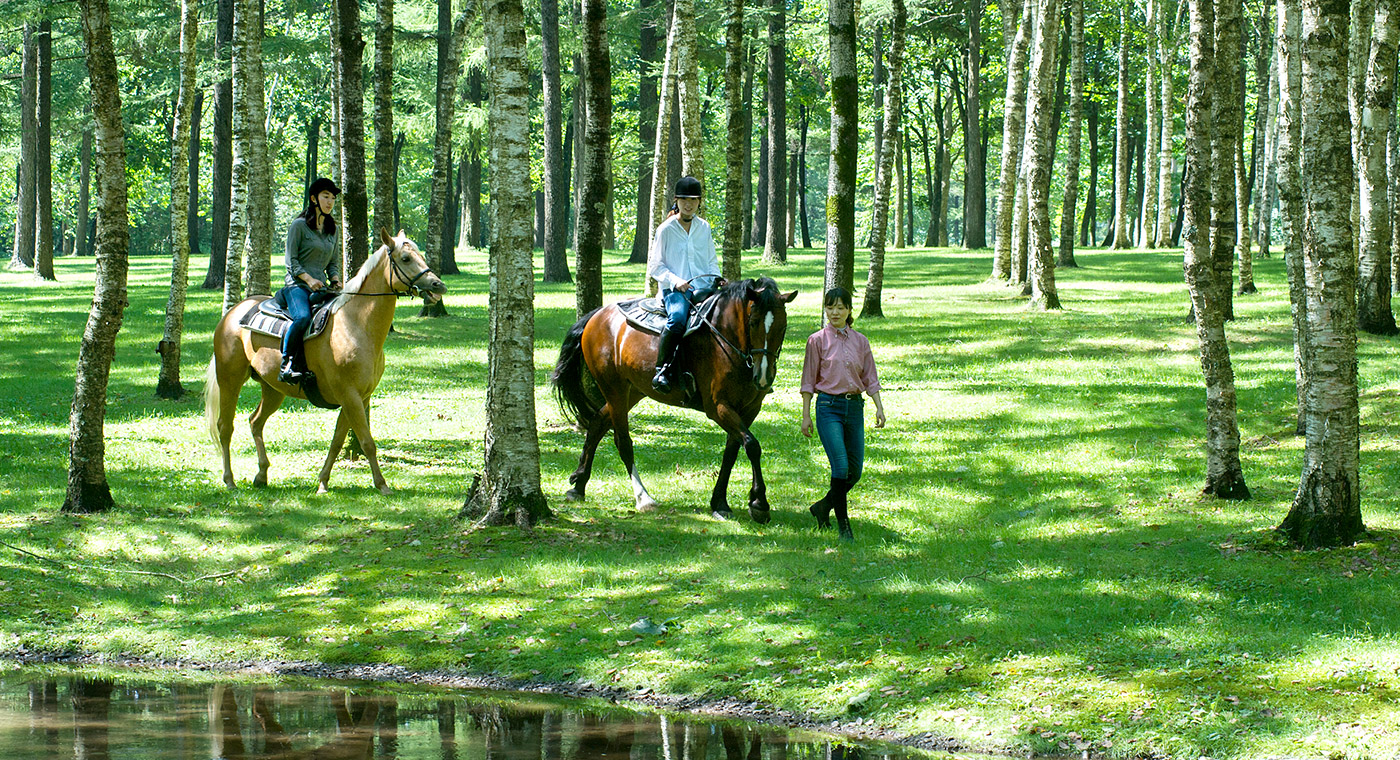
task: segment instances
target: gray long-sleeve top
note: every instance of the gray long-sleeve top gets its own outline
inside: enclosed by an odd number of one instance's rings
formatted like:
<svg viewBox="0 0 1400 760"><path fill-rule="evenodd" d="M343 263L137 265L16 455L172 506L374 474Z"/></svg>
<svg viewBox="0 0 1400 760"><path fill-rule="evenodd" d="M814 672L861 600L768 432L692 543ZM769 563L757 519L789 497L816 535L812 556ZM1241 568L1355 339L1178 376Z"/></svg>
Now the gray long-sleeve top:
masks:
<svg viewBox="0 0 1400 760"><path fill-rule="evenodd" d="M301 284L298 276L304 272L327 284L332 277L339 278L342 266L340 252L336 233L324 234L312 228L303 217L298 217L290 225L287 232L285 261L286 267L285 285Z"/></svg>

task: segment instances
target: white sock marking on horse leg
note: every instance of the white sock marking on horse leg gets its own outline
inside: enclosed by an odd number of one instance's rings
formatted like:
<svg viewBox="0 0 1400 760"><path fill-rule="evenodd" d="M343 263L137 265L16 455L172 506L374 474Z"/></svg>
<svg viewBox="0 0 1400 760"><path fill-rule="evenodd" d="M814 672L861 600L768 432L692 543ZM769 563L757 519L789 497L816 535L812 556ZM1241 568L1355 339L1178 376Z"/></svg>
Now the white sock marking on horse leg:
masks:
<svg viewBox="0 0 1400 760"><path fill-rule="evenodd" d="M635 467L628 473L634 493L634 503L638 505L651 504L656 504L647 491L638 474Z"/></svg>

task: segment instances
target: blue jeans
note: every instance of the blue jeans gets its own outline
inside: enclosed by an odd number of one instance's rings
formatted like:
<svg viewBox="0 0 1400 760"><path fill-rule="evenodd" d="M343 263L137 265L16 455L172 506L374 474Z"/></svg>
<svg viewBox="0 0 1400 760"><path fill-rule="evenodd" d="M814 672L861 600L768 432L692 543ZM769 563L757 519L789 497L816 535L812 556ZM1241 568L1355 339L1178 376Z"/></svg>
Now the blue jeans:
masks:
<svg viewBox="0 0 1400 760"><path fill-rule="evenodd" d="M833 479L846 479L852 487L861 477L864 457L863 396L848 398L818 392L815 401L814 423L830 464Z"/></svg>
<svg viewBox="0 0 1400 760"><path fill-rule="evenodd" d="M674 290L670 290L663 293L663 301L667 314L666 332L671 333L677 341L683 334L693 306L688 293Z"/></svg>
<svg viewBox="0 0 1400 760"><path fill-rule="evenodd" d="M312 294L308 289L298 286L284 288L283 297L287 313L293 321L283 338L282 351L284 357L295 357L299 366L305 366L305 361L302 350L305 333L311 322L311 302Z"/></svg>

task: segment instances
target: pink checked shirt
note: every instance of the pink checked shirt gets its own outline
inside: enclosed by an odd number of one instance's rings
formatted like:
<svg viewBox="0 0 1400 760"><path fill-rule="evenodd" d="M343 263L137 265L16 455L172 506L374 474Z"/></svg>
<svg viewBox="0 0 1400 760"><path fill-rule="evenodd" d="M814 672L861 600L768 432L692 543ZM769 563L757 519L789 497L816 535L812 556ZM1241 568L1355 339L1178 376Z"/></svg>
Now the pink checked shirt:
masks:
<svg viewBox="0 0 1400 760"><path fill-rule="evenodd" d="M804 393L818 392L836 395L854 393L875 393L881 389L868 339L851 327L836 329L828 324L807 339L800 391Z"/></svg>

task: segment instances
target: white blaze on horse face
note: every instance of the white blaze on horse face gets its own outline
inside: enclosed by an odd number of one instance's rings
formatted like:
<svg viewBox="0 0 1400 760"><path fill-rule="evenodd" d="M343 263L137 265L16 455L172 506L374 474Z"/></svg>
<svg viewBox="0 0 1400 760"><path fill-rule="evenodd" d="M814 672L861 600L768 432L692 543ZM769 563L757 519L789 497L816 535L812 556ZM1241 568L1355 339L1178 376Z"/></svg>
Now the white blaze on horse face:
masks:
<svg viewBox="0 0 1400 760"><path fill-rule="evenodd" d="M771 384L773 378L770 377L769 366L770 359L769 354L765 352L762 356L759 367L759 379L766 386ZM772 311L765 315L763 325L764 325L763 346L767 348L768 337L771 333L773 325L775 321L775 315Z"/></svg>

